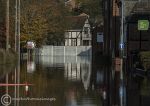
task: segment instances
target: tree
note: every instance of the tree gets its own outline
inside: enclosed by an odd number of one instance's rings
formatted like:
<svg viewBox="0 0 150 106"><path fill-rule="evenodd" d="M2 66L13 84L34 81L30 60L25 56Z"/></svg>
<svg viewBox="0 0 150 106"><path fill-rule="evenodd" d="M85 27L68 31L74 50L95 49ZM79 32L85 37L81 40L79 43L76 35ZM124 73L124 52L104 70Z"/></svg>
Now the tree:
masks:
<svg viewBox="0 0 150 106"><path fill-rule="evenodd" d="M5 2L2 0L0 0L0 23L4 22L5 16Z"/></svg>
<svg viewBox="0 0 150 106"><path fill-rule="evenodd" d="M31 0L27 1L22 1L24 2L22 7L21 22L21 39L22 43L24 43L29 40L33 40L35 41L37 46L40 46L44 40L47 44L51 44L55 42L63 41L64 37L64 32L66 28L66 26L65 15L67 14L66 10L61 2L57 2L52 0Z"/></svg>
<svg viewBox="0 0 150 106"><path fill-rule="evenodd" d="M64 33L65 31L68 27L67 21L68 22L66 17L68 14L68 12L67 7L66 9L63 2L53 2L50 0L45 0L48 1L44 3L48 4L52 4L50 5L49 5L46 13L46 17L48 17L48 21L49 25L48 33L46 39L46 44L55 45L59 45L64 42ZM50 3L47 3L48 2Z"/></svg>
<svg viewBox="0 0 150 106"><path fill-rule="evenodd" d="M63 1L61 0L56 0L58 1L52 0L21 0L21 41L21 47L25 47L28 40L32 40L35 41L37 46L39 47L44 43L46 42L46 44L54 44L61 41L62 43L64 40L64 33L67 28L67 23L66 16L68 15L68 11L65 6ZM15 4L14 0L10 0L10 39L11 47L15 46L14 45L15 39ZM3 13L5 16L5 12L2 11L2 9L0 9L0 13ZM5 0L0 0L0 2L3 1L3 4L5 3ZM3 6L6 7L4 6L6 5L1 5Z"/></svg>
<svg viewBox="0 0 150 106"><path fill-rule="evenodd" d="M24 7L26 8L22 8L23 13L22 11L21 16L21 42L24 47L26 43L26 42L30 40L34 41L35 43L36 41L36 45L39 46L41 45L43 40L47 33L48 27L47 19L44 17L43 12L41 9L40 7L39 9L39 5L35 4L28 4L28 8Z"/></svg>
<svg viewBox="0 0 150 106"><path fill-rule="evenodd" d="M12 38L14 37L10 36L12 31L11 31L14 27L9 26L9 23L14 21L11 21L13 19L9 17L12 17L12 12L11 14L12 10L12 7L14 7L13 2L15 1L9 0L10 1L6 0L0 0L0 38L1 36L0 43L0 48L3 47L1 48L6 48L7 50L9 46L9 42L10 44L12 42ZM7 44L7 48L6 47L6 42ZM7 13L7 18L6 16ZM7 41L6 39L7 36ZM10 2L10 6L9 4ZM6 33L7 31L7 35ZM9 20L10 19L10 22Z"/></svg>
<svg viewBox="0 0 150 106"><path fill-rule="evenodd" d="M77 4L77 8L75 8L73 12L78 12L79 14L84 12L85 13L89 15L90 17L90 21L93 23L98 23L102 21L102 0L76 0Z"/></svg>

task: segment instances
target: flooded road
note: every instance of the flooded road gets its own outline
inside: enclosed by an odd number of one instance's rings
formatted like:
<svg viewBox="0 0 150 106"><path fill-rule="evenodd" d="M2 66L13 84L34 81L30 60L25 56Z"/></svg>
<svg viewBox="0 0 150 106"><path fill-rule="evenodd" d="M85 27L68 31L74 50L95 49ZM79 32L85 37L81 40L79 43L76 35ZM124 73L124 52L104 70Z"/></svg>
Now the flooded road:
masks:
<svg viewBox="0 0 150 106"><path fill-rule="evenodd" d="M100 94L98 90L94 88L94 85L90 84L91 80L92 69L91 66L91 59L88 57L48 57L44 56L38 58L33 61L22 61L20 67L13 68L10 72L6 73L5 72L5 76L1 76L0 83L1 83L0 92L0 96L3 96L5 94L9 94L11 98L11 102L10 106L64 106L101 106L102 104L101 98ZM10 101L7 97L6 103L10 102ZM5 98L4 101L5 103Z"/></svg>
<svg viewBox="0 0 150 106"><path fill-rule="evenodd" d="M31 60L25 60L21 61L21 65L15 67L15 66L8 65L4 67L0 67L1 71L0 78L0 88L1 106L6 106L6 104L10 106L148 106L150 105L149 101L150 97L150 84L149 78L142 79L139 77L133 77L132 75L128 75L124 80L120 80L120 73L114 71L114 69L109 66L101 65L98 63L92 63L91 57L72 56L64 57L62 56L58 57L44 56L40 56L42 57L35 58Z"/></svg>

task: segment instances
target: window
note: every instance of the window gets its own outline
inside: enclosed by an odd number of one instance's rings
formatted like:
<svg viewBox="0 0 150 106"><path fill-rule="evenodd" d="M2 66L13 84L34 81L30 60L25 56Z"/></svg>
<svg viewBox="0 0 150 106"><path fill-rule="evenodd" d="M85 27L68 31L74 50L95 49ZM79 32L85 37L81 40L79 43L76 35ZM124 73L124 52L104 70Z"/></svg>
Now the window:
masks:
<svg viewBox="0 0 150 106"><path fill-rule="evenodd" d="M84 30L84 34L88 34L88 27L85 27Z"/></svg>
<svg viewBox="0 0 150 106"><path fill-rule="evenodd" d="M83 46L89 46L89 41L88 40L84 40L83 42Z"/></svg>
<svg viewBox="0 0 150 106"><path fill-rule="evenodd" d="M71 46L76 46L76 39L72 39L71 42Z"/></svg>

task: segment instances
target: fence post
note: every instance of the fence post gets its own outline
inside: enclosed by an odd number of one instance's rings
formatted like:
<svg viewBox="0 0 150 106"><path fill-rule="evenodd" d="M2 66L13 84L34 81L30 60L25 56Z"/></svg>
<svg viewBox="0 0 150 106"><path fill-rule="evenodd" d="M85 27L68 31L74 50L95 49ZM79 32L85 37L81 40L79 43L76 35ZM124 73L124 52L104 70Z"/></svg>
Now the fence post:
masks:
<svg viewBox="0 0 150 106"><path fill-rule="evenodd" d="M52 46L52 58L53 56L54 50L54 46Z"/></svg>
<svg viewBox="0 0 150 106"><path fill-rule="evenodd" d="M77 45L76 47L76 64L77 62Z"/></svg>
<svg viewBox="0 0 150 106"><path fill-rule="evenodd" d="M64 46L64 64L65 62L65 57L66 55L65 52L66 54L65 49L66 51L65 47L67 46Z"/></svg>

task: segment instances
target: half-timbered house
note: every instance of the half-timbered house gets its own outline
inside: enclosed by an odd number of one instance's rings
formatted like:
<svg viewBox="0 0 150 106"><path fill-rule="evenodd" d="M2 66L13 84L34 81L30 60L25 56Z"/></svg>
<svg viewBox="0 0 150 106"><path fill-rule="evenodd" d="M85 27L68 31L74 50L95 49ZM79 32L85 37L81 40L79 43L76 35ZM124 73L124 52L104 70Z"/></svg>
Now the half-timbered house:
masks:
<svg viewBox="0 0 150 106"><path fill-rule="evenodd" d="M90 46L91 44L91 34L89 20L89 16L83 13L84 14L82 14L78 16L76 16L68 17L68 20L70 24L70 26L68 30L66 30L65 35L65 46Z"/></svg>

